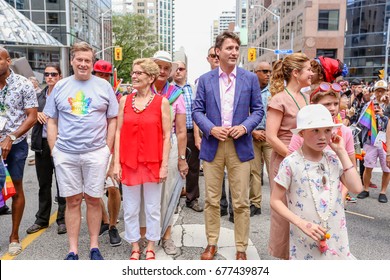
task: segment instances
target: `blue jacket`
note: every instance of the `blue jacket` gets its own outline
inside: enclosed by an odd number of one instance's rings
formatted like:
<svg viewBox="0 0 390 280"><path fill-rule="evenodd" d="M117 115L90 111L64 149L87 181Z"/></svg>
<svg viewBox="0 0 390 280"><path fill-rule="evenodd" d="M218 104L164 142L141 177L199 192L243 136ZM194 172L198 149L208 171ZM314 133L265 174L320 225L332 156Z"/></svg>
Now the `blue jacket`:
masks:
<svg viewBox="0 0 390 280"><path fill-rule="evenodd" d="M236 87L235 90L233 116L232 126L243 125L247 128L247 133L234 141L236 152L239 159L243 162L248 161L254 158L253 146L251 133L255 127L259 124L264 114L264 110L262 105L260 88L257 76L253 73L237 67ZM219 67L199 77L196 97L194 104L192 114L193 119L203 133L200 155L201 159L210 162L214 159L217 151L219 140L214 137L210 134L211 130L214 126L221 126L222 122L221 117L221 105L219 85Z"/></svg>

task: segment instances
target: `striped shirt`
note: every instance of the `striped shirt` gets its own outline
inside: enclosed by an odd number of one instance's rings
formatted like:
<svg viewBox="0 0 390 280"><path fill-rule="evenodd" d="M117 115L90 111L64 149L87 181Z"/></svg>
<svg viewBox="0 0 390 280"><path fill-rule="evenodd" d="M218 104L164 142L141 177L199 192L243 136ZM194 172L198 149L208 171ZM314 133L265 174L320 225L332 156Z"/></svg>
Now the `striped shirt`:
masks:
<svg viewBox="0 0 390 280"><path fill-rule="evenodd" d="M193 92L192 88L190 84L186 83L181 89L183 90L183 95L185 103L186 111L186 128L189 129L193 129L192 111L193 105Z"/></svg>

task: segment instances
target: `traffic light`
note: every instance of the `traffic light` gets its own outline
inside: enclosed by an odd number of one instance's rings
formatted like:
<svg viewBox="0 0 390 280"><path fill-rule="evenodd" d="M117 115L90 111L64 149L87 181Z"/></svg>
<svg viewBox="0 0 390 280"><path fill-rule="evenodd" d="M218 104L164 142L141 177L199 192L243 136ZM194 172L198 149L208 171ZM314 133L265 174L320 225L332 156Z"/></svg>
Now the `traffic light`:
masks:
<svg viewBox="0 0 390 280"><path fill-rule="evenodd" d="M117 61L121 61L122 59L122 47L115 47L114 52L114 59Z"/></svg>
<svg viewBox="0 0 390 280"><path fill-rule="evenodd" d="M249 62L253 62L256 61L256 48L249 48L248 51L248 60Z"/></svg>

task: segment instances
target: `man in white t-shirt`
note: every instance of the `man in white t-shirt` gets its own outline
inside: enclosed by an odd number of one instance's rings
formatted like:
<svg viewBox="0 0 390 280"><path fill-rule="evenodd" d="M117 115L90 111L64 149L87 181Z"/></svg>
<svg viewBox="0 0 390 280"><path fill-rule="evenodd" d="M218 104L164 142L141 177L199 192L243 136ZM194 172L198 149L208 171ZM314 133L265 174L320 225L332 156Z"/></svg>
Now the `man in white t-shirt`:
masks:
<svg viewBox="0 0 390 280"><path fill-rule="evenodd" d="M69 251L65 260L78 260L78 238L81 221L81 202L84 197L87 207L87 221L90 238L90 260L102 260L103 258L98 248L98 236L102 217L100 199L103 195L106 170L111 149L113 145L116 126L116 119L118 111L118 103L110 83L104 80L92 75L94 52L91 46L84 42L74 44L71 50L71 64L75 74L62 80L57 83L47 101L44 112L49 117L48 124L48 142L51 149L61 196L66 198L67 207L65 216L69 242Z"/></svg>

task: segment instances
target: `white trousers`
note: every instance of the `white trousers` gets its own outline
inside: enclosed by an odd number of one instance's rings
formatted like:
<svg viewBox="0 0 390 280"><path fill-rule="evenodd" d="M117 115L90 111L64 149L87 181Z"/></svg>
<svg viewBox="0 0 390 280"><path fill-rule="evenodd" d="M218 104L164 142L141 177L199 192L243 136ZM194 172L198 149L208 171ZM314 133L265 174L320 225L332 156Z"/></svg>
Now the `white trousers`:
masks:
<svg viewBox="0 0 390 280"><path fill-rule="evenodd" d="M146 239L150 241L156 241L160 240L160 218L161 196L161 183L146 183L142 185L130 186L122 185L123 201L125 232L124 239L131 243L136 242L141 238L140 231L139 217L141 200L141 191L143 192L144 202L144 207L146 219Z"/></svg>

